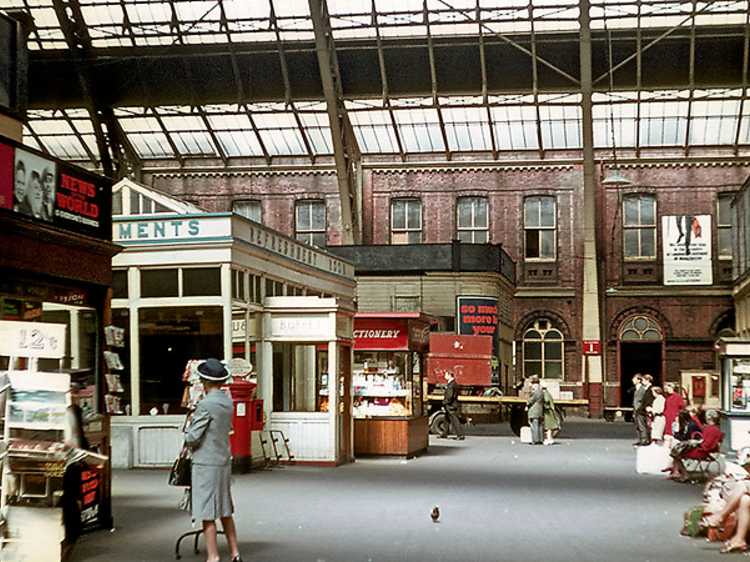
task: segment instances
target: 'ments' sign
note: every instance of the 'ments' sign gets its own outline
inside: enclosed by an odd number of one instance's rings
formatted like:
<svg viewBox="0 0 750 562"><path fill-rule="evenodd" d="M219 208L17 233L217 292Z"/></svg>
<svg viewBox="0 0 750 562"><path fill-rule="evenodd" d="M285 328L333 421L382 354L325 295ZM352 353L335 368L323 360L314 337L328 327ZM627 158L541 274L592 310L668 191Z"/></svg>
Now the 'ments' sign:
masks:
<svg viewBox="0 0 750 562"><path fill-rule="evenodd" d="M0 137L0 209L43 223L47 223L63 229L111 241L111 180L50 157L7 139Z"/></svg>

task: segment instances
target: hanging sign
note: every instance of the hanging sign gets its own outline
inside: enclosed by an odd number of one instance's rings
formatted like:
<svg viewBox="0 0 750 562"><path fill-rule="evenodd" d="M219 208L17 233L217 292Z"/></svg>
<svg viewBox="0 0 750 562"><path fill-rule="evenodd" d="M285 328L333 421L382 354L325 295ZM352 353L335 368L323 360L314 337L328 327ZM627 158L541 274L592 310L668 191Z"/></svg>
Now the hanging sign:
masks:
<svg viewBox="0 0 750 562"><path fill-rule="evenodd" d="M409 333L407 321L401 319L379 318L355 318L353 336L355 350L409 350Z"/></svg>
<svg viewBox="0 0 750 562"><path fill-rule="evenodd" d="M583 343L583 355L592 355L596 356L601 355L601 341L597 340L583 340L582 345Z"/></svg>
<svg viewBox="0 0 750 562"><path fill-rule="evenodd" d="M59 359L65 356L66 325L62 324L10 321L0 321L0 355L20 357L52 358Z"/></svg>
<svg viewBox="0 0 750 562"><path fill-rule="evenodd" d="M111 240L111 180L21 145L9 139L0 137L0 208L40 223L47 223L77 233L85 234L106 240Z"/></svg>
<svg viewBox="0 0 750 562"><path fill-rule="evenodd" d="M711 236L711 215L677 215L677 216L662 216L664 285L712 285Z"/></svg>

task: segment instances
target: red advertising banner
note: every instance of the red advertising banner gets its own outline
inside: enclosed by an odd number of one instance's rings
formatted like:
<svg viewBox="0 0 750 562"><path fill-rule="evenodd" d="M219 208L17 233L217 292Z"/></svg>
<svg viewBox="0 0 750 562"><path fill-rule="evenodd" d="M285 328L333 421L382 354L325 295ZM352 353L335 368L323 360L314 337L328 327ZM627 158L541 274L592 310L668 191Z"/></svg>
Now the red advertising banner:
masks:
<svg viewBox="0 0 750 562"><path fill-rule="evenodd" d="M13 205L13 188L15 179L13 165L13 149L9 146L0 144L0 208L5 209L12 209Z"/></svg>
<svg viewBox="0 0 750 562"><path fill-rule="evenodd" d="M99 471L94 469L90 469L81 471L81 521L84 527L89 527L98 525L99 521L99 516L101 492L101 475Z"/></svg>
<svg viewBox="0 0 750 562"><path fill-rule="evenodd" d="M399 319L355 318L353 337L355 350L408 350L409 340L408 321Z"/></svg>
<svg viewBox="0 0 750 562"><path fill-rule="evenodd" d="M111 241L111 180L22 146L8 139L0 138L0 209L6 209L34 220L53 224L64 229L93 236Z"/></svg>

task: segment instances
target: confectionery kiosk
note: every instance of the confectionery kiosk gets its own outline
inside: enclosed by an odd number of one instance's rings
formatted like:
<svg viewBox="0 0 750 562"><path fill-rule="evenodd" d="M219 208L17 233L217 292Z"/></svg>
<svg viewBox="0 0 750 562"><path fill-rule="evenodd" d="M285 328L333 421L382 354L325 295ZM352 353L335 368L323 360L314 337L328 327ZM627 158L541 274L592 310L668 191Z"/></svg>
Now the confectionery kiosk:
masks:
<svg viewBox="0 0 750 562"><path fill-rule="evenodd" d="M430 317L420 313L361 313L355 314L354 329L354 364L352 385L354 398L355 455L396 455L413 456L427 449L429 440L428 418L423 408L423 395L425 367L425 355L429 349Z"/></svg>

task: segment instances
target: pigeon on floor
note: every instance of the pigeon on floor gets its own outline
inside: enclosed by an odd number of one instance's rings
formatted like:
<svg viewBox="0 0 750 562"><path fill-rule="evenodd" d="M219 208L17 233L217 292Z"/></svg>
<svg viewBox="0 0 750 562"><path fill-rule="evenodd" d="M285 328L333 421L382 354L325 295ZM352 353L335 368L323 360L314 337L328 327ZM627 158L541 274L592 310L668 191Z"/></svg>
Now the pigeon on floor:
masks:
<svg viewBox="0 0 750 562"><path fill-rule="evenodd" d="M440 511L438 506L435 506L432 511L431 514L431 518L434 523L437 523L439 519L440 515Z"/></svg>

